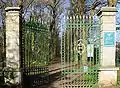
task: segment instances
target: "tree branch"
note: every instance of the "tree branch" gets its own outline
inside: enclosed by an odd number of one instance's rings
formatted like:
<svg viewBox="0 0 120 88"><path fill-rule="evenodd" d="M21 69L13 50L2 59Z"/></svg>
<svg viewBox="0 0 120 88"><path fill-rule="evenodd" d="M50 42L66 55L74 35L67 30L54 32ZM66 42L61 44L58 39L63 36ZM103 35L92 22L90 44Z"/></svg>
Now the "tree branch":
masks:
<svg viewBox="0 0 120 88"><path fill-rule="evenodd" d="M25 13L23 14L23 18L27 12L27 8L35 1L33 0L27 5L28 6L24 9L25 11Z"/></svg>

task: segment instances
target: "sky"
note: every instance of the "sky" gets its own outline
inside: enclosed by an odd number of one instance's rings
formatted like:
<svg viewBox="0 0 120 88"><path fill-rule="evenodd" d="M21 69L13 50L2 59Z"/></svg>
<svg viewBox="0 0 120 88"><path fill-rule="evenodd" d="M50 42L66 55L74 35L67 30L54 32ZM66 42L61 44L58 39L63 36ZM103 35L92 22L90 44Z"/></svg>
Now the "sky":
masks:
<svg viewBox="0 0 120 88"><path fill-rule="evenodd" d="M120 2L119 4L117 3L116 7L118 12L116 14L116 27L120 27ZM66 14L66 10L61 16L62 20L61 18L61 31L60 36L63 31L64 31L65 27L65 21L66 23L65 19L67 19L63 16ZM118 31L116 31L116 37L117 35L116 40L118 42L120 42L120 30ZM69 8L70 4L69 5L69 0L65 0L66 3L68 3L64 5L65 8ZM87 4L91 5L89 4L93 2L91 1L95 1L93 0L88 0ZM94 16L94 20L95 18L94 22L96 22L98 20L97 16ZM107 0L102 0L103 2Z"/></svg>
<svg viewBox="0 0 120 88"><path fill-rule="evenodd" d="M66 10L65 9L69 8L70 7L70 3L69 0L62 0L64 1L63 8L64 6L64 12L65 13L61 14L61 31L63 31L65 26L64 27L65 21L64 15L66 14ZM116 18L116 27L120 27L120 3L116 5L117 9L118 13L117 11ZM120 41L120 32L118 31L117 30L117 34L118 38L117 36L117 41ZM2 25L1 14L0 12L0 27ZM88 0L87 4L89 4L93 1L95 0ZM26 14L31 14L29 12ZM105 1L107 0L102 0ZM27 15L26 16L27 18Z"/></svg>
<svg viewBox="0 0 120 88"><path fill-rule="evenodd" d="M120 3L117 3L116 7L118 12L117 11L116 18L116 27L120 27Z"/></svg>
<svg viewBox="0 0 120 88"><path fill-rule="evenodd" d="M118 12L117 12L116 19L117 20L116 23L117 25L115 26L120 27L120 22L119 22L120 21L120 4L117 4L116 8L117 7ZM63 4L64 9L68 8L71 5L69 4L69 0L63 0L64 1L64 4ZM94 1L94 0L87 0L87 4L89 4L92 3L92 1ZM0 27L2 25L2 20L1 20L1 13L0 13ZM102 0L102 1L106 1L106 0ZM65 10L65 13L66 13L66 10ZM27 14L30 14L29 12ZM62 14L62 17L64 13ZM119 23L119 24L118 24Z"/></svg>
<svg viewBox="0 0 120 88"><path fill-rule="evenodd" d="M117 6L117 11L118 11L116 15L116 27L120 27L120 3L118 4L117 4L116 8ZM120 30L116 32L116 37L117 35L116 40L118 42L120 42Z"/></svg>

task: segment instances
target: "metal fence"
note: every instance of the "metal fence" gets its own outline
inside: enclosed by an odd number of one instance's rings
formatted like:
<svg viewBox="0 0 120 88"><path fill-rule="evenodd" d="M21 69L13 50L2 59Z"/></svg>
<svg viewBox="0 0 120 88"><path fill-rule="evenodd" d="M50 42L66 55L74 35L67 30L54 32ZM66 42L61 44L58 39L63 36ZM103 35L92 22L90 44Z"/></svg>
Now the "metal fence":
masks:
<svg viewBox="0 0 120 88"><path fill-rule="evenodd" d="M67 88L98 88L98 74L100 57L102 52L100 50L101 45L100 44L100 38L101 40L100 31L100 22L94 22L93 18L88 16L68 16L70 17L66 17L65 29L63 33L62 32L61 43L61 60L62 76L61 80L62 86L60 87ZM22 38L22 45L21 50L22 48L21 56L22 54L21 62L22 82L23 87L26 88L40 88L41 85L44 85L49 82L49 76L50 76L48 67L49 63L49 58L51 58L50 51L50 33L45 24L42 24L37 21L33 20L29 20L23 25ZM4 71L5 63L5 32L4 30L0 30L0 84L4 84L4 81L5 75L7 71ZM119 58L118 51L117 50L116 55L116 62L119 67ZM51 77L52 78L53 74Z"/></svg>
<svg viewBox="0 0 120 88"><path fill-rule="evenodd" d="M100 45L100 26L99 22L97 23L92 22L94 21L92 17L86 16L69 16L67 17L66 18L66 28L63 33L62 35L61 42L61 54L62 78L62 87L65 88L97 88L98 78L99 61L100 57Z"/></svg>
<svg viewBox="0 0 120 88"><path fill-rule="evenodd" d="M49 57L49 41L50 35L48 30L45 26L45 25L42 24L37 21L31 20L29 21L24 24L22 36L23 37L22 40L22 44L23 42L22 46L23 52L22 51L23 57L21 61L21 65L23 76L23 84L24 88L35 88L39 87L39 86L49 82L49 71L48 67Z"/></svg>

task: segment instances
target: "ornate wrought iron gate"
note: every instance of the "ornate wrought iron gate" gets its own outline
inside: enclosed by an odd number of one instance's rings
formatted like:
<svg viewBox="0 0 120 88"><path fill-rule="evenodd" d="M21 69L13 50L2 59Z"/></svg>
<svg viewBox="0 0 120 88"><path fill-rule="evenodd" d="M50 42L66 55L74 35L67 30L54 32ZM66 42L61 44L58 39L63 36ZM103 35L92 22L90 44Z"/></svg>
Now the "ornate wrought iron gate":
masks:
<svg viewBox="0 0 120 88"><path fill-rule="evenodd" d="M24 24L23 33L23 40L22 38L23 46L22 44L23 51L22 53L24 54L21 62L23 77L23 84L24 88L37 88L42 85L46 83L48 83L49 79L48 63L49 59L49 32L45 26L45 25L42 24L37 21L33 20L31 20L29 21Z"/></svg>
<svg viewBox="0 0 120 88"><path fill-rule="evenodd" d="M97 88L98 78L98 73L100 54L100 29L99 22L97 23L95 23L92 17L84 16L68 16L66 20L66 28L62 35L61 42L61 54L62 78L62 87L65 88Z"/></svg>

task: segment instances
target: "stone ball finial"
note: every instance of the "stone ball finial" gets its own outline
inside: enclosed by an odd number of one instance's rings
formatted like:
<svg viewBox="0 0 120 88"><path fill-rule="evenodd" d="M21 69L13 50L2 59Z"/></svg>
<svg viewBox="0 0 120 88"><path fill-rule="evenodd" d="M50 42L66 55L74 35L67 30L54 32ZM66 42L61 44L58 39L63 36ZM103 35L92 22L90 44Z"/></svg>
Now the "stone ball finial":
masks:
<svg viewBox="0 0 120 88"><path fill-rule="evenodd" d="M108 6L109 7L116 7L117 0L107 0Z"/></svg>

